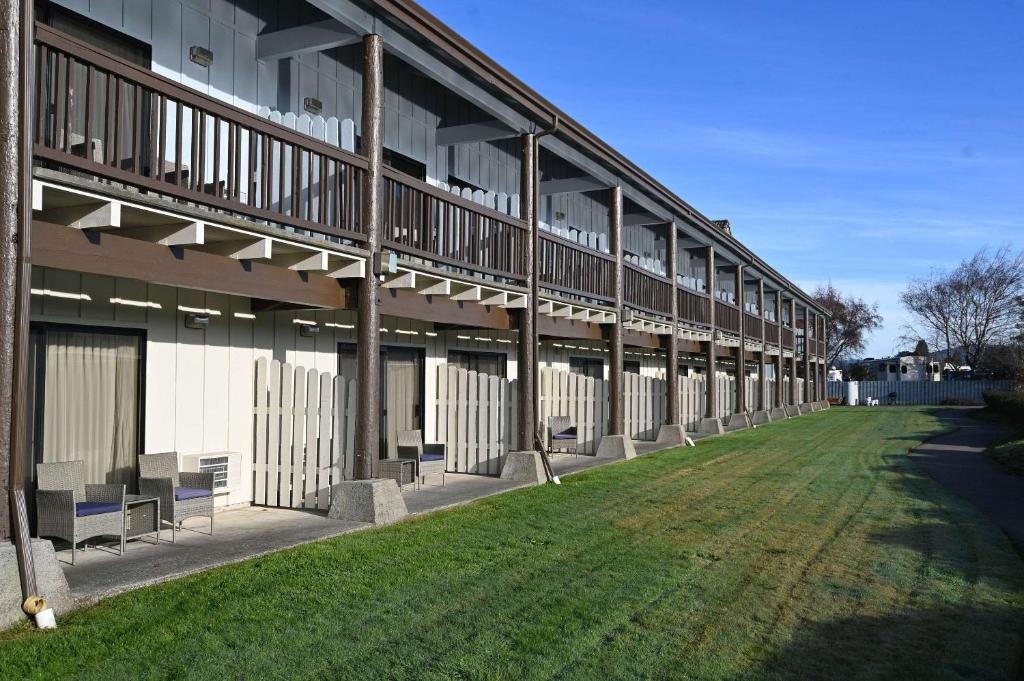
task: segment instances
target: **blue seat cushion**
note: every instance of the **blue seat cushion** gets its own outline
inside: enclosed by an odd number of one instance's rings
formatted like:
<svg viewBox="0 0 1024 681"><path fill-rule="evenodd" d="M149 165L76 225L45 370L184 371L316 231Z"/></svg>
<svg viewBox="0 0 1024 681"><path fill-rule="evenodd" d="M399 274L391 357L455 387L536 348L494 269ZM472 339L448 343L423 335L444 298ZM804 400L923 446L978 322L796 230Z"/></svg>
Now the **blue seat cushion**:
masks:
<svg viewBox="0 0 1024 681"><path fill-rule="evenodd" d="M577 431L575 426L573 426L560 433L553 435L553 440L564 440L575 439L577 435Z"/></svg>
<svg viewBox="0 0 1024 681"><path fill-rule="evenodd" d="M174 492L176 501L187 500L212 496L212 490L204 489L180 487L175 487Z"/></svg>
<svg viewBox="0 0 1024 681"><path fill-rule="evenodd" d="M115 502L76 502L76 517L85 517L100 514L121 512L122 508L122 504Z"/></svg>
<svg viewBox="0 0 1024 681"><path fill-rule="evenodd" d="M445 455L438 453L426 453L420 456L420 461L424 462L431 461L441 461L445 459Z"/></svg>

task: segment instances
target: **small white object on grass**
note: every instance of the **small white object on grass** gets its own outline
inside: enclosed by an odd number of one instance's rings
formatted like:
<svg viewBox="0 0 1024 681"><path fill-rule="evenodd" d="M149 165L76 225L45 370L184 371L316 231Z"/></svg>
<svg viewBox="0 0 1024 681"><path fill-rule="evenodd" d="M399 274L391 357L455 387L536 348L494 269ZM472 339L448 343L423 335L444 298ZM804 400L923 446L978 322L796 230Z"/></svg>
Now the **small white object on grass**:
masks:
<svg viewBox="0 0 1024 681"><path fill-rule="evenodd" d="M691 447L695 446L695 444L693 440L688 436L685 438L685 442L687 446L691 446Z"/></svg>
<svg viewBox="0 0 1024 681"><path fill-rule="evenodd" d="M560 480L558 476L553 476L552 480L554 484L559 485L560 485Z"/></svg>

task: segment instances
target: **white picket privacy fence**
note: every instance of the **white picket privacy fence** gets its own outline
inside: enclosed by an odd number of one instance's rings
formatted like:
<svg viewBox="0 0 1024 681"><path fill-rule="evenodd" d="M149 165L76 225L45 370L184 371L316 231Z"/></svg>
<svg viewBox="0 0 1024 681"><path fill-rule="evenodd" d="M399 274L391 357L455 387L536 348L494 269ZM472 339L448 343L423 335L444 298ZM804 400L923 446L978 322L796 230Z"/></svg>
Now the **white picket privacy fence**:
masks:
<svg viewBox="0 0 1024 681"><path fill-rule="evenodd" d="M340 376L262 358L256 361L254 420L254 503L269 506L329 510L332 485L353 477L356 382Z"/></svg>
<svg viewBox="0 0 1024 681"><path fill-rule="evenodd" d="M606 381L552 368L546 367L541 369L539 390L540 396L539 415L543 437L547 438L547 427L550 416L569 416L577 429L577 452L587 454L596 454L601 437L608 432L609 405L608 400L608 389Z"/></svg>
<svg viewBox="0 0 1024 681"><path fill-rule="evenodd" d="M983 404L983 392L990 390L1010 390L1011 382L1003 380L953 380L939 382L921 381L888 382L884 381L863 381L855 382L860 400L877 399L880 404L887 404L889 394L895 391L897 405L938 405L947 400ZM827 383L829 398L843 398L846 382L831 381Z"/></svg>
<svg viewBox="0 0 1024 681"><path fill-rule="evenodd" d="M518 443L517 430L518 426L517 385L516 381L458 368L447 364L441 364L438 368L436 404L437 441L446 445L447 470L453 472L499 475L502 459L508 451L515 451Z"/></svg>
<svg viewBox="0 0 1024 681"><path fill-rule="evenodd" d="M624 397L625 431L632 439L652 441L656 439L661 425L665 423L666 405L666 381L629 372L624 372Z"/></svg>

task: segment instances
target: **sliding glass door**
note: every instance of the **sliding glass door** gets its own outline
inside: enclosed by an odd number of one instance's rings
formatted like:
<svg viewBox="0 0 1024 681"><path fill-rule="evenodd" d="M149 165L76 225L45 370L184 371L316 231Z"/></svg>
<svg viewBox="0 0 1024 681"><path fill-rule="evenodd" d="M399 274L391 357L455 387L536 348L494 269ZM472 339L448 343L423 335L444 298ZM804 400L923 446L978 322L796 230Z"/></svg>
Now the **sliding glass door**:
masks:
<svg viewBox="0 0 1024 681"><path fill-rule="evenodd" d="M34 462L84 461L87 483L123 483L133 492L136 486L136 461L140 437L141 385L144 339L140 331L40 325L32 328L31 368L36 378L32 393L28 397L34 424L30 442Z"/></svg>

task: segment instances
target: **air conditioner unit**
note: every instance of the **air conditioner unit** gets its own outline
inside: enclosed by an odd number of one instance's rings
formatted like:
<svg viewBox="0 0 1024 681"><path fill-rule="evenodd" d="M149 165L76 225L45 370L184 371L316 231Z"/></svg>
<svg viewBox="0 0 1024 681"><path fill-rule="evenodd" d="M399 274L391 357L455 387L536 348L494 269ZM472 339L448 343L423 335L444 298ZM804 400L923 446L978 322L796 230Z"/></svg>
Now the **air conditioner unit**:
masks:
<svg viewBox="0 0 1024 681"><path fill-rule="evenodd" d="M241 454L237 452L225 451L218 452L206 452L186 454L181 455L182 471L214 473L214 495L229 494L238 490L241 483Z"/></svg>

